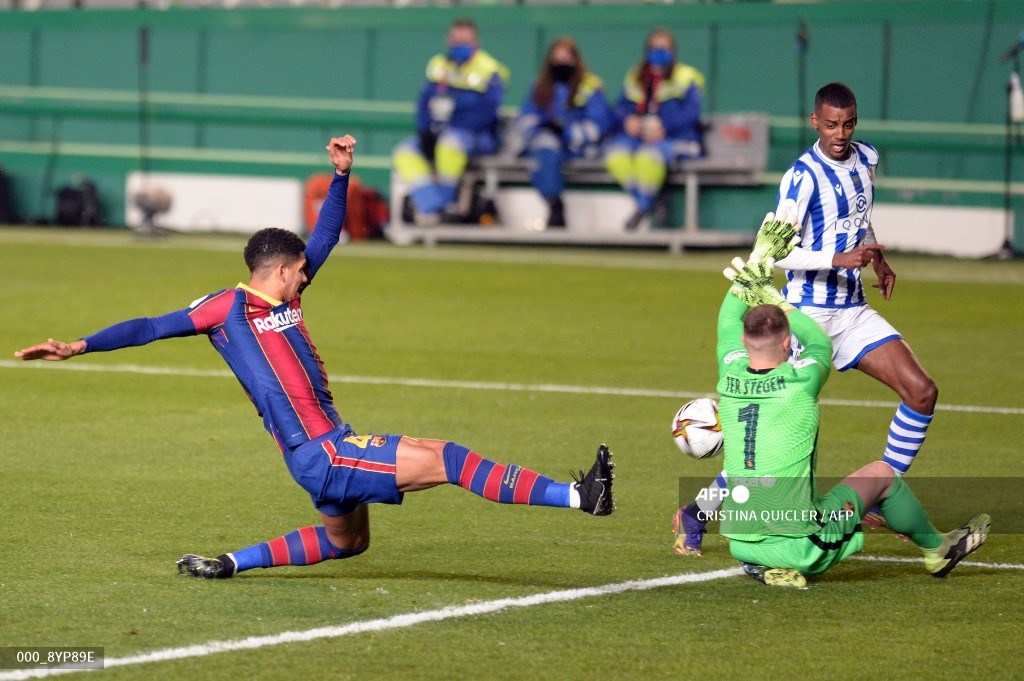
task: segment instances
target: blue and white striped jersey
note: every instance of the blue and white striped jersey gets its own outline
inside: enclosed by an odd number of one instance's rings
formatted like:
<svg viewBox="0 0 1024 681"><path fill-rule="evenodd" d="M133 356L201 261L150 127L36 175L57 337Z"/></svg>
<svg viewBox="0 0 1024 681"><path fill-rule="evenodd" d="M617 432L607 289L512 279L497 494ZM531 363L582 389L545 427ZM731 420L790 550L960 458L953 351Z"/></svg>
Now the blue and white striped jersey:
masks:
<svg viewBox="0 0 1024 681"><path fill-rule="evenodd" d="M875 241L870 226L874 189L874 171L878 163L878 151L864 142L851 142L851 155L844 163L831 160L815 144L796 160L783 177L778 194L779 206L789 198L796 203L801 240L792 253L777 264L787 269L787 283L782 292L789 302L797 306L834 307L850 307L864 305L865 299L859 269L832 268L831 263L834 253L849 252L866 241Z"/></svg>

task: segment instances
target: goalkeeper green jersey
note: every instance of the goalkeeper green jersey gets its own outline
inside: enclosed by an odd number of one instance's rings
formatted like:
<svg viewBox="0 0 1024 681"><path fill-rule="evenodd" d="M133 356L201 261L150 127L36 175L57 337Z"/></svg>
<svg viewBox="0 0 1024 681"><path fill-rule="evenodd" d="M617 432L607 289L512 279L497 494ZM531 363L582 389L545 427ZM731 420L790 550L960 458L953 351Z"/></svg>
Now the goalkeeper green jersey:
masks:
<svg viewBox="0 0 1024 681"><path fill-rule="evenodd" d="M815 482L816 445L820 413L817 397L831 369L831 343L827 335L814 321L798 310L791 310L788 315L791 330L804 348L800 358L766 371L750 370L748 355L742 344L743 318L748 306L728 293L719 313L717 356L719 367L720 418L724 437L724 458L730 492L720 512L722 534L733 539L755 542L770 537L804 536L817 532L829 519L822 517Z"/></svg>

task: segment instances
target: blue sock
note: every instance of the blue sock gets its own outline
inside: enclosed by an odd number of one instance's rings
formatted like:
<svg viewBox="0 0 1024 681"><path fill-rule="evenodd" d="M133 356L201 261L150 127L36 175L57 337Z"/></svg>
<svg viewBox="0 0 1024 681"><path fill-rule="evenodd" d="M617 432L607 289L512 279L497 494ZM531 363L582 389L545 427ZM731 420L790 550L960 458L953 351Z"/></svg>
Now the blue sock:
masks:
<svg viewBox="0 0 1024 681"><path fill-rule="evenodd" d="M693 501L703 513L705 518L712 516L722 504L725 497L724 492L727 488L727 478L724 469L712 483L699 492L697 498Z"/></svg>
<svg viewBox="0 0 1024 681"><path fill-rule="evenodd" d="M887 444L882 460L893 468L897 476L901 476L906 473L924 443L929 425L934 416L920 414L901 403L891 423L888 434Z"/></svg>

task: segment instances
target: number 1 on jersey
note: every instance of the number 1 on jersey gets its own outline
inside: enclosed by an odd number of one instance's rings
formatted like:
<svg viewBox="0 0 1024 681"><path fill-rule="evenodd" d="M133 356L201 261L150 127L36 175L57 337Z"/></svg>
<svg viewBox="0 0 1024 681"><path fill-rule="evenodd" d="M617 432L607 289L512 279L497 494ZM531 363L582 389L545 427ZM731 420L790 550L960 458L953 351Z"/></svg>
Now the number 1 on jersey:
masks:
<svg viewBox="0 0 1024 681"><path fill-rule="evenodd" d="M759 405L752 403L738 410L738 421L745 423L744 444L744 468L750 470L755 469L755 443L756 439L759 410Z"/></svg>

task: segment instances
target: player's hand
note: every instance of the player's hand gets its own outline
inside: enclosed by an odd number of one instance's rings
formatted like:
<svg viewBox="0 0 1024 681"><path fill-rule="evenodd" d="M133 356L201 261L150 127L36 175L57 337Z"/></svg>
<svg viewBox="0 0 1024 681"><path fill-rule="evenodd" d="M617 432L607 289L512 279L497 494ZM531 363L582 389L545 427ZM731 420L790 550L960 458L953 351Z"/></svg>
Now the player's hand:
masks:
<svg viewBox="0 0 1024 681"><path fill-rule="evenodd" d="M19 350L14 353L15 357L26 361L31 360L61 361L82 353L85 349L85 342L80 339L69 344L48 338L47 342Z"/></svg>
<svg viewBox="0 0 1024 681"><path fill-rule="evenodd" d="M756 251L745 264L740 258L735 258L732 262L732 267L727 267L723 272L724 276L734 283L729 292L750 307L767 304L783 307L789 306L774 284L774 259L770 257L763 258Z"/></svg>
<svg viewBox="0 0 1024 681"><path fill-rule="evenodd" d="M875 258L872 262L877 279L877 283L871 285L879 290L884 300L890 300L896 281L896 276L894 272L888 264L880 250L878 251Z"/></svg>
<svg viewBox="0 0 1024 681"><path fill-rule="evenodd" d="M332 138L326 148L329 153L331 161L339 174L343 174L347 173L353 164L353 154L356 141L351 135L343 135L345 136Z"/></svg>
<svg viewBox="0 0 1024 681"><path fill-rule="evenodd" d="M774 287L773 273L774 261L771 257L764 258L754 252L745 264L741 258L733 258L732 267L727 267L723 272L724 276L734 283L730 290L733 294L751 306L762 304L763 292L764 287Z"/></svg>
<svg viewBox="0 0 1024 681"><path fill-rule="evenodd" d="M757 252L762 259L769 257L776 261L783 259L788 255L800 240L796 227L797 213L795 202L787 199L778 209L777 213L768 212L757 234L752 255Z"/></svg>
<svg viewBox="0 0 1024 681"><path fill-rule="evenodd" d="M848 252L840 253L836 253L833 258L832 263L833 267L839 267L850 269L861 268L870 263L875 262L877 258L884 260L882 253L886 247L880 244L865 244L855 248Z"/></svg>

